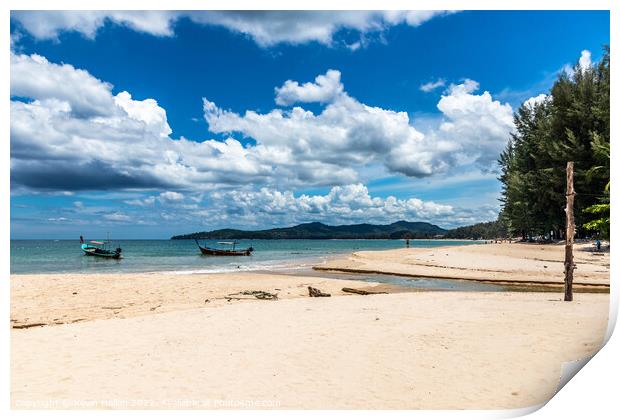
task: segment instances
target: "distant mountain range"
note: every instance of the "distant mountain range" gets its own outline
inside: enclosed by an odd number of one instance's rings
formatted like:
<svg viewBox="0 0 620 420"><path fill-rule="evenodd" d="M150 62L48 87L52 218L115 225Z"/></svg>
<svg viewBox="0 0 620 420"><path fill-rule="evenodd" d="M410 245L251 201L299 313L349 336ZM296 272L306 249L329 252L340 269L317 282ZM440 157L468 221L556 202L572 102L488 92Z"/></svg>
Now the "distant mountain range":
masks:
<svg viewBox="0 0 620 420"><path fill-rule="evenodd" d="M430 223L422 222L415 222L399 221L388 225L359 224L351 225L331 226L317 222L301 224L293 227L268 229L266 230L250 231L231 229L224 229L173 236L172 240L187 239L211 239L215 240L232 239L403 239L407 238L416 239L424 239L444 236L448 231Z"/></svg>

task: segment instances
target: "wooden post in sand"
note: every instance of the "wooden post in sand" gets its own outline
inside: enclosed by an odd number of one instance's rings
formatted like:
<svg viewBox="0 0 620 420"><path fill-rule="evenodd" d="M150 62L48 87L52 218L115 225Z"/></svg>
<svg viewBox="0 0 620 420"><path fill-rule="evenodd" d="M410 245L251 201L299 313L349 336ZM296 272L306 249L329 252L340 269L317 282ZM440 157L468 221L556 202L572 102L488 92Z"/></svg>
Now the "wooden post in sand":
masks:
<svg viewBox="0 0 620 420"><path fill-rule="evenodd" d="M573 245L575 230L573 208L575 192L573 185L573 176L574 162L567 162L566 173L567 177L566 200L567 198L566 213L566 235L564 271L565 276L564 301L572 301L573 299L572 287L574 266L573 253Z"/></svg>

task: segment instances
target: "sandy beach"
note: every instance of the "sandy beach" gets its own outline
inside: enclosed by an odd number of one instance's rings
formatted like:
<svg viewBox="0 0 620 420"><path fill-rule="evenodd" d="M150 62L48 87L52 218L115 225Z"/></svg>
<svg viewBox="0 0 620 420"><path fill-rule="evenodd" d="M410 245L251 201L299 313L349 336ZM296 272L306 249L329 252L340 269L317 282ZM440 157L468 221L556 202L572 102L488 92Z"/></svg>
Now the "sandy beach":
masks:
<svg viewBox="0 0 620 420"><path fill-rule="evenodd" d="M493 409L526 407L546 402L556 391L563 363L587 357L600 348L607 325L609 294L576 292L574 302L562 302L560 293L506 292L433 292L401 293L405 289L351 280L330 279L327 271L324 278L260 273L177 275L160 273L109 275L15 275L11 277L11 396L13 408L278 408ZM436 265L450 263L461 273L484 273L487 280L497 281L501 272L508 278L532 280L535 272L540 271L539 281L555 281L558 261L556 248L532 254L528 245L497 244L422 250L407 249L376 252L359 252L343 260L366 269L420 269L410 262L447 253L455 258L436 260ZM577 255L579 280L602 287L608 286L608 255L592 255L584 250ZM261 290L279 294L276 301L258 300L248 295L232 295L245 290ZM343 286L390 293L361 296L343 293ZM308 285L333 295L325 298L308 298Z"/></svg>
<svg viewBox="0 0 620 420"><path fill-rule="evenodd" d="M256 300L253 296L233 295L248 290L260 290L276 294L279 300L295 298L308 297L308 285L334 295L344 294L342 287L352 287L371 291L402 290L398 287L367 282L342 280L334 281L327 278L305 277L247 272L235 273L207 274L136 273L126 274L86 274L12 275L11 280L11 323L14 328L27 328L32 326L65 324L99 319L120 318L190 309L213 307Z"/></svg>

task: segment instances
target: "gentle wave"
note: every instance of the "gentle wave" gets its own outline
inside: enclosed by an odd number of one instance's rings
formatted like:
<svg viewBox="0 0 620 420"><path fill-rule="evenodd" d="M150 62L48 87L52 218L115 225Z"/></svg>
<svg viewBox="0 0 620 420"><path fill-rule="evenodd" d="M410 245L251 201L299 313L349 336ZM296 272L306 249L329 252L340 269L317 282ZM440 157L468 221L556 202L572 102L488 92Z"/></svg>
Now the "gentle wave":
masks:
<svg viewBox="0 0 620 420"><path fill-rule="evenodd" d="M301 269L306 268L311 265L289 264L276 264L272 265L268 264L256 264L258 265L233 267L229 268L221 267L210 269L198 269L184 270L166 271L166 273L177 275L200 274L212 274L238 272L259 271L276 271L282 269Z"/></svg>

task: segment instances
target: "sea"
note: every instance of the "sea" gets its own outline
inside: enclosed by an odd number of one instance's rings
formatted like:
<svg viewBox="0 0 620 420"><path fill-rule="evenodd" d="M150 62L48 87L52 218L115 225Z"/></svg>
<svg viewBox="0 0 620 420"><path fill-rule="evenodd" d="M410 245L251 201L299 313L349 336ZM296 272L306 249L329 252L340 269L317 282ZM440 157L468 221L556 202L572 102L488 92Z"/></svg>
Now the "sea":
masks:
<svg viewBox="0 0 620 420"><path fill-rule="evenodd" d="M364 250L386 250L405 247L404 240L240 240L236 247L240 249L252 246L255 250L251 256L227 257L203 256L193 240L126 240L112 241L110 248L122 247L123 258L119 260L98 258L84 255L77 240L11 240L10 263L11 274L88 273L112 273L167 272L174 274L215 273L247 271L278 272L305 275L320 275L312 271L312 266L333 258ZM456 290L495 290L496 286L468 282L434 279L414 279L407 277L378 275L336 274L330 273L330 277L374 281L424 288L434 288ZM474 241L446 240L412 240L409 245L414 248L426 248L472 244ZM212 247L224 247L215 241L200 241L204 245Z"/></svg>

